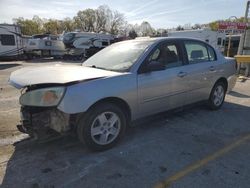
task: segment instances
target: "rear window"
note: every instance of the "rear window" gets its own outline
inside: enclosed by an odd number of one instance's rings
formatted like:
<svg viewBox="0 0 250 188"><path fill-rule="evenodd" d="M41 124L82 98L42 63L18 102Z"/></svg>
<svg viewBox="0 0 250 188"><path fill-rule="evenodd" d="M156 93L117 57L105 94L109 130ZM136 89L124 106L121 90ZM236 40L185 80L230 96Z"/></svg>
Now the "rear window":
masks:
<svg viewBox="0 0 250 188"><path fill-rule="evenodd" d="M1 34L0 37L1 44L4 45L14 46L15 44L15 39L14 35Z"/></svg>

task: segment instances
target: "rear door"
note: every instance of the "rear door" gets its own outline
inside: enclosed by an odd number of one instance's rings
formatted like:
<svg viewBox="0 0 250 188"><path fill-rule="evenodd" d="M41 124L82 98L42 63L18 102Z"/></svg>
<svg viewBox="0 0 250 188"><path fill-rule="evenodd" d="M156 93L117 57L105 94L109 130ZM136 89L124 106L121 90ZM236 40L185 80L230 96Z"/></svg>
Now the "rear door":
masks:
<svg viewBox="0 0 250 188"><path fill-rule="evenodd" d="M165 68L161 70L145 71L140 72L140 68L138 75L138 89L139 109L142 116L159 112L169 109L181 106L185 104L185 92L189 89L185 78L186 74L183 70L184 61L183 58L183 51L180 44L176 41L174 42L165 42L160 44L151 52L149 56L142 65L141 70L147 70L147 66L148 66L152 63L161 63Z"/></svg>
<svg viewBox="0 0 250 188"><path fill-rule="evenodd" d="M188 61L188 65L185 66L185 72L187 73L186 80L187 78L187 83L189 87L189 91L187 93L187 97L186 104L188 104L199 101L208 99L211 90L213 86L214 80L215 75L216 77L217 71L217 58L214 49L207 44L199 41L191 40L186 40L188 41L184 41L184 48L186 51L186 57Z"/></svg>

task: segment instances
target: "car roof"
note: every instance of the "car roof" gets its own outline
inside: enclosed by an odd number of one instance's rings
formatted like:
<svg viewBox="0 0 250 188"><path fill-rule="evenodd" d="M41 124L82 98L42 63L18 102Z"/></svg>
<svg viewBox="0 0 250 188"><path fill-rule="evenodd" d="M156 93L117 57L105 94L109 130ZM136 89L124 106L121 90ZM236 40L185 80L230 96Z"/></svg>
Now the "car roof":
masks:
<svg viewBox="0 0 250 188"><path fill-rule="evenodd" d="M196 38L188 37L140 37L133 40L134 41L139 41L137 42L142 41L160 41L175 40L193 40L202 42L206 42L204 41Z"/></svg>

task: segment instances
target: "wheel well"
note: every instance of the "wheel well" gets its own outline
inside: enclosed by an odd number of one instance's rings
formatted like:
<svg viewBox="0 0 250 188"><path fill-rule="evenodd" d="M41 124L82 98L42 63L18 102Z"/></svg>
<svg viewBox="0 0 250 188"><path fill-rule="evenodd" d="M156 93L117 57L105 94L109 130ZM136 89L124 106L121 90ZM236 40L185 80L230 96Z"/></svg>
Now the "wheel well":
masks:
<svg viewBox="0 0 250 188"><path fill-rule="evenodd" d="M222 77L218 79L215 84L219 82L220 82L224 83L226 87L226 91L227 91L228 85L227 79L223 77Z"/></svg>
<svg viewBox="0 0 250 188"><path fill-rule="evenodd" d="M95 105L99 105L101 103L105 103L105 102L114 104L118 106L123 112L125 112L127 118L126 118L128 122L128 124L131 120L131 110L128 104L122 99L115 97L107 97L109 98L105 98L100 100L93 104L90 108L94 107Z"/></svg>

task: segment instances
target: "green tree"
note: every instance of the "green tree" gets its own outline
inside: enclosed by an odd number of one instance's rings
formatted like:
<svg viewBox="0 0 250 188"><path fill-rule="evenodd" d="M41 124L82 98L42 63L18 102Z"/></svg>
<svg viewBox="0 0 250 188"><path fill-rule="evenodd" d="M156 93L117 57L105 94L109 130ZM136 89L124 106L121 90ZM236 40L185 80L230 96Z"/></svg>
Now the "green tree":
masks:
<svg viewBox="0 0 250 188"><path fill-rule="evenodd" d="M194 24L192 27L192 29L201 29L203 27L199 24Z"/></svg>
<svg viewBox="0 0 250 188"><path fill-rule="evenodd" d="M25 19L21 17L13 19L13 22L21 26L22 34L27 35L41 34L45 32L53 34L59 34L63 32L63 31L68 32L78 29L89 32L102 32L100 31L108 32L112 34L118 34L127 35L129 30L131 29L127 28L128 24L125 20L124 15L117 11L112 11L107 5L103 5L95 9L87 9L78 11L77 15L73 19L69 18L66 18L62 20L41 18L35 15L32 19Z"/></svg>
<svg viewBox="0 0 250 188"><path fill-rule="evenodd" d="M44 30L46 33L54 34L58 34L60 33L59 29L59 25L57 20L49 19L48 21L43 24Z"/></svg>
<svg viewBox="0 0 250 188"><path fill-rule="evenodd" d="M70 18L65 18L62 22L61 20L61 24L60 22L62 29L62 33L63 31L67 32L75 30L76 28L75 22Z"/></svg>
<svg viewBox="0 0 250 188"><path fill-rule="evenodd" d="M111 11L109 7L105 5L101 5L103 6L99 6L95 11L96 13L96 17L95 30L96 32L105 31L107 31L107 25L110 13L111 13Z"/></svg>
<svg viewBox="0 0 250 188"><path fill-rule="evenodd" d="M41 23L39 23L36 16L33 17L36 19L30 19L32 20L26 19L25 19L22 17L17 18L13 19L14 24L20 25L22 34L25 35L32 35L42 33L43 31Z"/></svg>
<svg viewBox="0 0 250 188"><path fill-rule="evenodd" d="M177 25L176 31L179 31L184 30L184 29L180 24L178 27Z"/></svg>
<svg viewBox="0 0 250 188"><path fill-rule="evenodd" d="M109 17L109 32L112 34L118 34L121 27L124 25L125 21L124 15L118 12L118 11L115 11L111 12L111 13Z"/></svg>
<svg viewBox="0 0 250 188"><path fill-rule="evenodd" d="M85 9L87 10L80 11L79 10L77 14L74 18L74 22L75 21L77 27L82 30L85 31L89 32L94 31L94 27L96 19L95 10L91 9Z"/></svg>
<svg viewBox="0 0 250 188"><path fill-rule="evenodd" d="M214 31L217 31L218 30L219 22L217 21L212 21L214 22L210 22L209 25L210 29Z"/></svg>
<svg viewBox="0 0 250 188"><path fill-rule="evenodd" d="M32 20L35 24L37 27L37 31L38 29L39 33L42 33L43 31L43 21L39 16L35 15L34 15L32 19Z"/></svg>
<svg viewBox="0 0 250 188"><path fill-rule="evenodd" d="M133 28L130 32L129 30L129 37L132 39L134 39L138 36L135 30Z"/></svg>

